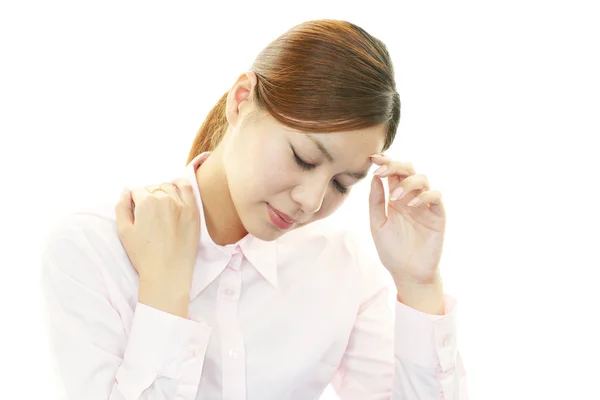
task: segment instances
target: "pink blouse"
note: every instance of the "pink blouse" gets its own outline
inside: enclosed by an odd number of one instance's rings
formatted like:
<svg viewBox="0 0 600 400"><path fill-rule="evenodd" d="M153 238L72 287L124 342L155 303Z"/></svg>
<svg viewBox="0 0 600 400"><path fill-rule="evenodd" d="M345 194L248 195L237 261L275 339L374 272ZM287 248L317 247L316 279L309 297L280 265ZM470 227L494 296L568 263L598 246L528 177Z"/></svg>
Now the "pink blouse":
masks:
<svg viewBox="0 0 600 400"><path fill-rule="evenodd" d="M79 400L155 400L246 399L250 400L317 399L330 383L341 399L467 400L466 378L456 341L456 300L445 295L446 316L427 315L396 301L394 318L388 304L389 291L380 278L383 267L377 258L367 254L354 236L346 232L317 232L306 227L288 233L275 241L266 242L249 235L235 244L220 247L211 240L204 222L202 204L194 170L206 158L204 153L188 165L184 172L194 189L202 221L199 248L191 288L188 320L138 303L139 279L118 237L113 203L61 218L47 234L42 259L42 282L46 311L46 324L50 338L57 375L68 399Z"/></svg>

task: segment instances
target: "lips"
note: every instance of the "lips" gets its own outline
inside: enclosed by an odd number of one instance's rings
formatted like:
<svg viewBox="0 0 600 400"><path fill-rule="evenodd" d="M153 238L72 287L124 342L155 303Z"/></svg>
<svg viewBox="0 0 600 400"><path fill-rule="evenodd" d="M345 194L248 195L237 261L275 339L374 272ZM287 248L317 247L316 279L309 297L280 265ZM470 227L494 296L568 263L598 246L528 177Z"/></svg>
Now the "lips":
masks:
<svg viewBox="0 0 600 400"><path fill-rule="evenodd" d="M267 203L268 216L272 224L279 229L283 231L287 231L291 229L295 226L295 221L287 215L278 210L276 210Z"/></svg>
<svg viewBox="0 0 600 400"><path fill-rule="evenodd" d="M296 221L286 214L278 210L271 206L271 209L279 215L283 220L289 224L292 224L296 222Z"/></svg>

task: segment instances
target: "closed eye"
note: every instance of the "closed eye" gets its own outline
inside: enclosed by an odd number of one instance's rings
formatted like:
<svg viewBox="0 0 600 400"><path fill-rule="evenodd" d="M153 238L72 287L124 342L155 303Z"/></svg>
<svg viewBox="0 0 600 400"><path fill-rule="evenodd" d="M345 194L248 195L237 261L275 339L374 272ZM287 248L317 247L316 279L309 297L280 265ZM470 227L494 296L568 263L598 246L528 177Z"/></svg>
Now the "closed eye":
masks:
<svg viewBox="0 0 600 400"><path fill-rule="evenodd" d="M304 170L307 171L314 169L316 166L312 164L306 162L300 158L292 147L292 151L294 155L295 160L299 167ZM334 179L332 182L333 187L339 192L342 194L346 194L348 192L348 188L342 185L336 180Z"/></svg>
<svg viewBox="0 0 600 400"><path fill-rule="evenodd" d="M315 165L311 164L310 164L304 161L298 156L293 148L292 149L293 153L295 158L295 160L297 163L302 169L307 171L315 168Z"/></svg>
<svg viewBox="0 0 600 400"><path fill-rule="evenodd" d="M341 185L337 180L333 180L333 184L337 191L338 190L341 194L345 194L347 193L349 189L346 187Z"/></svg>

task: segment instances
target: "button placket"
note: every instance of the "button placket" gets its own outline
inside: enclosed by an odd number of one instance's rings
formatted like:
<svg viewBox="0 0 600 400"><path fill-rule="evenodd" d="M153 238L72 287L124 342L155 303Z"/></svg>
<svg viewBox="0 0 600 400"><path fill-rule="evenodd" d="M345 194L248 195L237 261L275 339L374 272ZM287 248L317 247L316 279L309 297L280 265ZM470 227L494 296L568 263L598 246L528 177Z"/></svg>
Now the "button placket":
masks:
<svg viewBox="0 0 600 400"><path fill-rule="evenodd" d="M238 309L242 280L241 266L243 258L237 247L220 278L216 302L217 306L216 312L221 344L223 398L245 398L246 375L245 364L245 353L243 337L239 324Z"/></svg>

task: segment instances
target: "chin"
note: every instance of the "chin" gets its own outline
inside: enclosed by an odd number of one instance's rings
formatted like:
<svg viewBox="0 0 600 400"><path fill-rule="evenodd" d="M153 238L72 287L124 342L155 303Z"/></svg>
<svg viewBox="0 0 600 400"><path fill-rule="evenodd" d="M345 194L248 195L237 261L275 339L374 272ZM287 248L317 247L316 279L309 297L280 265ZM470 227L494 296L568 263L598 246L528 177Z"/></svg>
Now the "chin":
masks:
<svg viewBox="0 0 600 400"><path fill-rule="evenodd" d="M272 241L277 239L287 232L278 230L276 227L270 225L269 221L261 221L258 217L252 221L252 222L245 226L247 231L255 237L263 241Z"/></svg>
<svg viewBox="0 0 600 400"><path fill-rule="evenodd" d="M273 224L269 218L268 213L264 207L266 206L263 202L263 207L260 207L258 212L248 212L247 217L242 219L242 222L246 231L262 241L272 241L277 239L286 233L295 230L296 226L288 230L284 230L280 229Z"/></svg>
<svg viewBox="0 0 600 400"><path fill-rule="evenodd" d="M277 239L283 235L285 233L281 232L272 232L274 231L268 232L267 230L264 229L260 230L250 231L251 234L257 238L263 241L273 241Z"/></svg>

